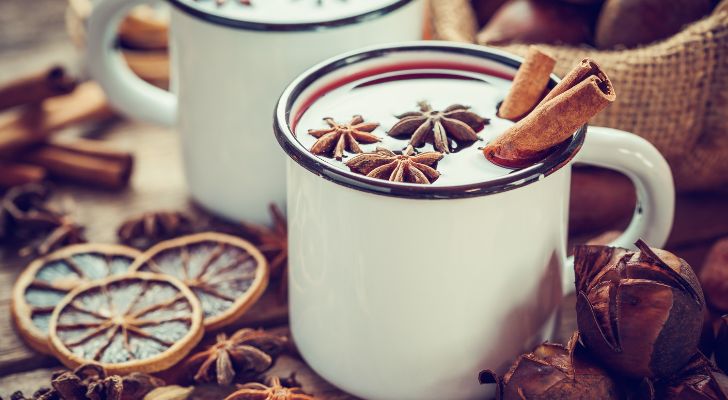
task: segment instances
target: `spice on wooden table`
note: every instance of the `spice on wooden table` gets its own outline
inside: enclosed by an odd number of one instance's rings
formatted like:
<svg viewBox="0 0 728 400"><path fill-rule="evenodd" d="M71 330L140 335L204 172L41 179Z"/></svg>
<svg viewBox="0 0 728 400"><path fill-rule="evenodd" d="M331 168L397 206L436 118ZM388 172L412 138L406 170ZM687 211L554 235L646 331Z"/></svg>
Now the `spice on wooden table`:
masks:
<svg viewBox="0 0 728 400"><path fill-rule="evenodd" d="M194 229L194 224L192 218L184 213L176 211L154 211L142 213L127 220L117 229L117 236L122 243L139 248L147 248L158 243L163 240L169 239L191 233Z"/></svg>
<svg viewBox="0 0 728 400"><path fill-rule="evenodd" d="M230 385L236 379L255 377L267 370L272 366L275 357L284 351L288 343L287 337L273 334L260 330L246 329L238 330L230 337L223 333L217 334L216 343L202 351L191 356L185 363L185 367L193 376L194 381L198 383L215 382L220 385Z"/></svg>
<svg viewBox="0 0 728 400"><path fill-rule="evenodd" d="M7 83L0 87L0 111L13 107L29 104L38 103L48 98L71 93L76 87L77 83L76 79L70 76L62 66L54 66L45 70L17 78Z"/></svg>
<svg viewBox="0 0 728 400"><path fill-rule="evenodd" d="M238 386L238 390L224 399L227 400L314 400L314 397L305 393L302 388L296 387L286 387L282 385L280 377L268 377L266 384L258 383L250 383Z"/></svg>
<svg viewBox="0 0 728 400"><path fill-rule="evenodd" d="M155 388L164 385L164 381L144 373L135 372L126 376L110 375L101 365L91 363L80 366L74 370L55 373L52 377L52 389L43 394L40 398L45 399L82 400L139 400Z"/></svg>

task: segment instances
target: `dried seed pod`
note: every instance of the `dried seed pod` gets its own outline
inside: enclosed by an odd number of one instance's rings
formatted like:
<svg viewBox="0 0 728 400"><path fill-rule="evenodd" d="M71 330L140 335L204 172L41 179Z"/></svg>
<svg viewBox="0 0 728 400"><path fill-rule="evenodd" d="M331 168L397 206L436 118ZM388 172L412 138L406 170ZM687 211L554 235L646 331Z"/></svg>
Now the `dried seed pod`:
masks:
<svg viewBox="0 0 728 400"><path fill-rule="evenodd" d="M718 370L702 355L698 354L685 366L682 369L677 376L673 377L666 381L666 385L659 390L657 398L664 400L728 400L728 377Z"/></svg>
<svg viewBox="0 0 728 400"><path fill-rule="evenodd" d="M651 249L641 239L636 245L641 251L633 252L626 249L601 246L578 246L575 253L575 262L577 301L577 321L585 346L608 367L621 375L637 378L658 378L672 376L696 353L701 333L705 303L701 288L693 271L685 261L664 250Z"/></svg>
<svg viewBox="0 0 728 400"><path fill-rule="evenodd" d="M597 399L607 400L620 398L620 393L615 382L606 371L589 359L587 354L579 343L579 335L576 331L566 347L560 344L546 343L539 346L531 353L520 356L504 376L498 378L492 371L486 370L481 372L479 378L481 383L490 384L497 384L497 400L539 400L562 399L578 400Z"/></svg>
<svg viewBox="0 0 728 400"><path fill-rule="evenodd" d="M728 237L717 242L711 249L700 273L700 282L704 291L706 300L709 305L716 310L722 313L728 313Z"/></svg>

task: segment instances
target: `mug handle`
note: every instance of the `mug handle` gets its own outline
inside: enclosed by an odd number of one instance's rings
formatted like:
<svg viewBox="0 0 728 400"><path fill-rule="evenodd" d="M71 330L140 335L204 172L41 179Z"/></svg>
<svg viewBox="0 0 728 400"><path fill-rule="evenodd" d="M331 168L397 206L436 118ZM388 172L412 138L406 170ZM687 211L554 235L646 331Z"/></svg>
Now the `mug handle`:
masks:
<svg viewBox="0 0 728 400"><path fill-rule="evenodd" d="M633 218L624 233L608 246L634 248L634 243L641 238L652 247L662 247L666 242L672 227L675 204L675 191L671 169L662 155L650 142L634 134L611 128L589 126L584 144L574 159L574 163L581 163L611 169L622 173L631 179L636 188L637 202ZM567 269L564 274L564 294L574 292L574 278L573 257L569 257L565 264Z"/></svg>
<svg viewBox="0 0 728 400"><path fill-rule="evenodd" d="M175 95L152 85L144 81L133 73L126 64L120 51L115 48L118 27L126 13L136 6L141 4L154 2L154 0L104 0L96 3L88 20L87 41L88 62L90 75L99 82L107 95L112 106L122 112L132 117L167 126L172 126L176 119L177 99Z"/></svg>

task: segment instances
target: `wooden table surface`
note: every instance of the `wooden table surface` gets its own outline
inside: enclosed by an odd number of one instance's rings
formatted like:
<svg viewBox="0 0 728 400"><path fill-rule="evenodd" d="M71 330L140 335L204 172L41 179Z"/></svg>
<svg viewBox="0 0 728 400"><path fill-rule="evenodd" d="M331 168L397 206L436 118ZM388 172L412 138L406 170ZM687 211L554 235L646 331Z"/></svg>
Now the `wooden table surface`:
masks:
<svg viewBox="0 0 728 400"><path fill-rule="evenodd" d="M174 132L153 126L119 119L114 123L94 133L95 137L135 153L135 169L130 188L120 192L107 192L70 185L59 185L53 200L68 206L77 221L87 226L87 237L94 242L116 242L116 227L127 217L151 210L165 209L195 212L187 194L182 173L178 139ZM23 72L32 71L59 62L80 71L79 56L68 40L63 29L63 2L59 0L34 0L33 13L27 13L27 3L23 0L1 0L0 5L0 84ZM7 398L14 391L23 390L28 396L41 386L48 385L51 371L60 366L53 358L36 353L25 346L13 329L9 314L11 288L17 275L29 260L18 257L16 248L0 247L0 397ZM728 193L719 193L684 196L677 200L685 212L678 214L669 247L695 265L700 264L713 240L728 232L728 214L711 211L728 205ZM285 376L294 371L306 390L324 399L346 399L351 397L335 389L313 373L301 360L292 355L280 358L270 373ZM240 325L286 330L287 307L279 302L274 291L269 290L260 302L240 321ZM562 304L556 340L566 340L575 326L574 299L567 296ZM80 132L67 132L72 136Z"/></svg>

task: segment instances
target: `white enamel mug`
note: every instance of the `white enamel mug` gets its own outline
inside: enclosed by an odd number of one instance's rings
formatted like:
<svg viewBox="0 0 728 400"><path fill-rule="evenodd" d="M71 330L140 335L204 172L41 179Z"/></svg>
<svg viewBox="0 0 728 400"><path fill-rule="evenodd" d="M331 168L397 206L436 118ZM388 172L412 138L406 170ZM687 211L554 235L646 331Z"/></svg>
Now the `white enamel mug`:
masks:
<svg viewBox="0 0 728 400"><path fill-rule="evenodd" d="M458 65L512 77L520 64L520 58L485 47L432 42L415 42L361 50L332 59L313 67L290 84L278 102L275 124L277 139L289 157L287 169L288 189L290 321L294 341L307 363L323 377L348 392L367 399L482 399L494 393L493 385L478 385L478 371L488 368L503 373L516 357L551 335L556 312L564 293L573 290L573 268L566 255L570 178L573 163L597 165L625 173L636 185L639 200L632 224L613 245L629 247L640 237L655 246L663 246L671 227L674 209L674 188L670 169L661 154L649 143L636 135L608 128L581 127L564 150L556 152L539 163L506 176L482 183L453 187L396 183L364 177L321 161L295 139L292 117L300 116L319 95L352 76L365 77L368 71L394 71L413 65Z"/></svg>
<svg viewBox="0 0 728 400"><path fill-rule="evenodd" d="M172 5L170 20L171 94L145 83L130 71L114 47L116 30L123 15L135 5L154 0L103 0L93 9L88 28L88 50L91 75L101 83L114 107L131 116L165 125L175 126L181 135L185 173L191 195L202 206L225 217L263 223L268 221L268 203L285 203L285 163L271 134L272 110L279 94L288 82L305 69L325 58L362 46L398 40L416 40L422 36L423 0L353 0L346 2L331 2L331 7L345 7L324 21L309 13L304 17L295 14L295 10L315 0L252 0L253 8L257 2L280 4L282 17L271 22L242 9L237 15L235 7L244 8L238 0L230 0L219 8L213 0L167 0Z"/></svg>

